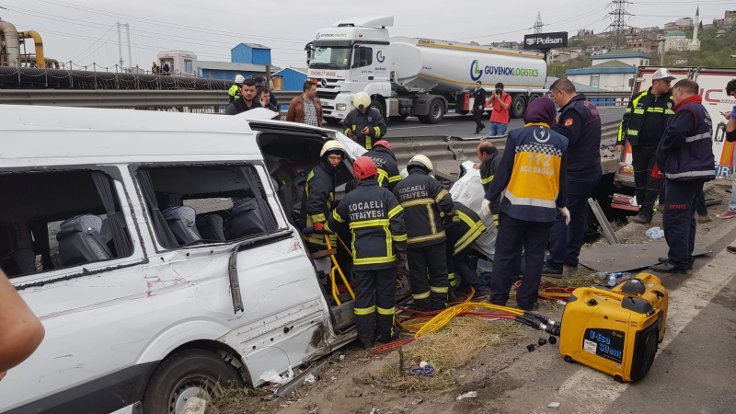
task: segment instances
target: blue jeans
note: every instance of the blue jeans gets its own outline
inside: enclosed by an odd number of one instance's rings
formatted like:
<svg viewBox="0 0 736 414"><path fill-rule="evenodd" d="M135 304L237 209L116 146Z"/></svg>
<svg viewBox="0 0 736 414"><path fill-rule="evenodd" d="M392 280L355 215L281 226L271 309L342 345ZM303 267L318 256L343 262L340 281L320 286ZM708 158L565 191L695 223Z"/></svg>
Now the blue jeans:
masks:
<svg viewBox="0 0 736 414"><path fill-rule="evenodd" d="M506 132L508 125L503 123L491 122L489 128L489 135L492 136L497 136L504 135Z"/></svg>
<svg viewBox="0 0 736 414"><path fill-rule="evenodd" d="M578 259L588 224L588 212L589 208L587 200L600 181L601 173L597 173L582 177L568 176L567 181L567 205L571 218L569 226L565 224L563 216L558 213L557 218L551 232L548 249L550 254L546 262L548 266L561 271L563 264L574 267L578 265Z"/></svg>

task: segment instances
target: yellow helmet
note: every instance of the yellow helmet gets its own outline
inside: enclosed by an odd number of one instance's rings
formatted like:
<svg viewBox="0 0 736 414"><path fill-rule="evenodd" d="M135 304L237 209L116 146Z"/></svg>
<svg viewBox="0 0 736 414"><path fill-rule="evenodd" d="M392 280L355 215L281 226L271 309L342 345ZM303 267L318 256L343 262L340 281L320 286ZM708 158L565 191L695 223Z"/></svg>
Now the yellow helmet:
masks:
<svg viewBox="0 0 736 414"><path fill-rule="evenodd" d="M369 95L365 92L362 91L357 93L356 94L353 99L353 104L357 109L361 109L361 107L366 108L371 104L371 99Z"/></svg>
<svg viewBox="0 0 736 414"><path fill-rule="evenodd" d="M407 164L407 169L412 166L417 166L421 167L425 169L429 172L433 171L433 167L432 163L428 157L421 154L419 154L412 157Z"/></svg>
<svg viewBox="0 0 736 414"><path fill-rule="evenodd" d="M330 140L325 142L322 147L320 153L320 157L322 157L329 152L338 151L342 152L343 157L347 156L346 155L346 151L343 145L339 141L335 140Z"/></svg>

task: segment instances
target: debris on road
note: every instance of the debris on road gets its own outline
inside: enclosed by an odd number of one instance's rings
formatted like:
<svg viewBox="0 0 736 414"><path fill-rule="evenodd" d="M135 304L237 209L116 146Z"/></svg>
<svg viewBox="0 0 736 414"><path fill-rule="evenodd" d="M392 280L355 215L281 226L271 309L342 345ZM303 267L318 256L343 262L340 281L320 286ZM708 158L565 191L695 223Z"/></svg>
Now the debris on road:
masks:
<svg viewBox="0 0 736 414"><path fill-rule="evenodd" d="M458 402L460 400L466 399L477 398L478 396L477 392L475 391L470 391L468 392L467 392L458 396L457 398Z"/></svg>

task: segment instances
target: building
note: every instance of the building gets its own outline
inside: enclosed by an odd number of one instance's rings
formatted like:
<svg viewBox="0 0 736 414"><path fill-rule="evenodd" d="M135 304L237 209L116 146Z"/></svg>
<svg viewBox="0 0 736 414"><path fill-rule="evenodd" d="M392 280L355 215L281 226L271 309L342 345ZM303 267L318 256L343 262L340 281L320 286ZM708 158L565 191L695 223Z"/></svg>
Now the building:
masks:
<svg viewBox="0 0 736 414"><path fill-rule="evenodd" d="M649 65L651 58L651 54L638 52L626 52L620 51L617 53L597 53L591 56L593 66L594 66L613 61L617 61L632 66L642 66Z"/></svg>
<svg viewBox="0 0 736 414"><path fill-rule="evenodd" d="M695 23L690 25L693 29L693 33L692 38L688 38L685 33L679 30L675 30L667 31L664 36L660 41L663 41L664 52L675 51L696 51L700 50L700 41L698 37L700 22L699 7L697 7L694 19L689 20ZM660 44L660 53L662 52Z"/></svg>
<svg viewBox="0 0 736 414"><path fill-rule="evenodd" d="M693 18L689 17L680 18L673 22L669 22L664 25L664 30L675 30L689 28L693 26Z"/></svg>
<svg viewBox="0 0 736 414"><path fill-rule="evenodd" d="M277 72L272 75L273 87L274 90L292 91L302 91L304 83L307 79L307 68L298 68L288 67L290 68L285 68Z"/></svg>
<svg viewBox="0 0 736 414"><path fill-rule="evenodd" d="M198 62L196 54L194 52L181 50L166 50L157 53L157 63L162 73L164 73L164 68L168 66L168 73L177 76L196 76L195 68L197 68Z"/></svg>
<svg viewBox="0 0 736 414"><path fill-rule="evenodd" d="M725 10L723 19L714 19L713 26L718 29L728 29L732 28L736 26L736 10Z"/></svg>
<svg viewBox="0 0 736 414"><path fill-rule="evenodd" d="M636 75L636 67L628 63L613 59L589 67L576 69L569 69L564 72L570 81L581 84L610 91L629 91Z"/></svg>
<svg viewBox="0 0 736 414"><path fill-rule="evenodd" d="M561 48L557 49L550 49L546 59L548 64L558 63L562 63L579 58L579 57L584 56L584 52L583 48Z"/></svg>
<svg viewBox="0 0 736 414"><path fill-rule="evenodd" d="M205 61L199 61L197 68L198 76L209 79L226 80L233 80L238 73L246 77L266 76L267 71L276 71L280 69L272 66L271 65L271 50L266 46L260 44L250 43L241 43L231 49L231 62Z"/></svg>
<svg viewBox="0 0 736 414"><path fill-rule="evenodd" d="M657 44L655 40L649 38L636 36L636 37L627 38L626 45L628 49L644 51L645 52L650 52L657 49Z"/></svg>

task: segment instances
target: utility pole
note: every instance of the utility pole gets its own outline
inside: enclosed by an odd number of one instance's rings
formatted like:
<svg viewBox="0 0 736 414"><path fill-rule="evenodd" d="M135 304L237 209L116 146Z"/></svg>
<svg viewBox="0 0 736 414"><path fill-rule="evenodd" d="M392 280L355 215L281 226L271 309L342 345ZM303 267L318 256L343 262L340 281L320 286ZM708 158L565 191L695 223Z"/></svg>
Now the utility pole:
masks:
<svg viewBox="0 0 736 414"><path fill-rule="evenodd" d="M620 48L625 35L625 31L628 26L625 21L632 15L627 10L628 5L632 3L627 0L613 0L608 5L612 10L608 13L613 21L608 27L615 37L615 48Z"/></svg>
<svg viewBox="0 0 736 414"><path fill-rule="evenodd" d="M534 29L534 34L538 34L543 32L542 31L544 25L542 21L541 14L538 10L538 14L535 22L533 27Z"/></svg>
<svg viewBox="0 0 736 414"><path fill-rule="evenodd" d="M126 29L128 49L128 64L131 69L133 65L132 58L131 48L130 33L129 23L127 23L124 25Z"/></svg>
<svg viewBox="0 0 736 414"><path fill-rule="evenodd" d="M119 22L116 22L117 32L118 43L119 57L119 65L121 69L121 71L124 66L122 51L121 27L123 25Z"/></svg>

